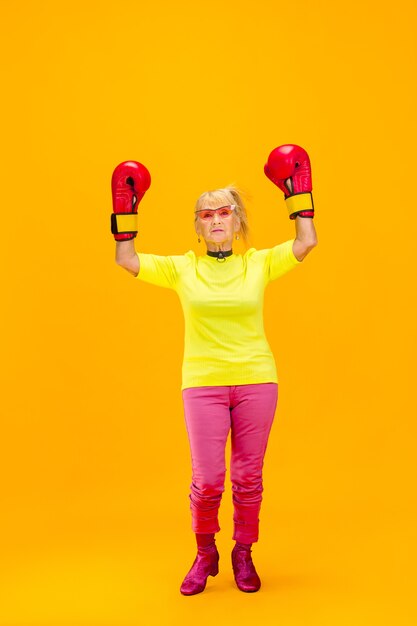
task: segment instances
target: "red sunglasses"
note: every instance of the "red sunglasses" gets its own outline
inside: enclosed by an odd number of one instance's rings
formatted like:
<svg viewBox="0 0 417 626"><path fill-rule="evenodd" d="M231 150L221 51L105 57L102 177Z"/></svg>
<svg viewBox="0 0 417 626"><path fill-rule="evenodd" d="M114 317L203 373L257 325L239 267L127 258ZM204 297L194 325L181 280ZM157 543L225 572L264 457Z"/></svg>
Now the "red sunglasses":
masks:
<svg viewBox="0 0 417 626"><path fill-rule="evenodd" d="M235 209L237 205L228 205L215 209L204 209L196 211L196 212L202 220L207 221L211 220L216 212L221 218L226 218L230 216Z"/></svg>

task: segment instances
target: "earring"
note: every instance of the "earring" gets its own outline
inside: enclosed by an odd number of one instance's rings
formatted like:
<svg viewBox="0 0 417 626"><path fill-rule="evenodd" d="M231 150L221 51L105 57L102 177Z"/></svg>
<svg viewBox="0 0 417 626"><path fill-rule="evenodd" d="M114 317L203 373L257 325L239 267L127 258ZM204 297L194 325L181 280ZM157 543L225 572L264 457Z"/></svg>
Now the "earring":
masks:
<svg viewBox="0 0 417 626"><path fill-rule="evenodd" d="M199 235L198 237L198 243L200 243L201 242L200 237Z"/></svg>
<svg viewBox="0 0 417 626"><path fill-rule="evenodd" d="M236 234L236 240L239 240L240 238L238 234Z"/></svg>

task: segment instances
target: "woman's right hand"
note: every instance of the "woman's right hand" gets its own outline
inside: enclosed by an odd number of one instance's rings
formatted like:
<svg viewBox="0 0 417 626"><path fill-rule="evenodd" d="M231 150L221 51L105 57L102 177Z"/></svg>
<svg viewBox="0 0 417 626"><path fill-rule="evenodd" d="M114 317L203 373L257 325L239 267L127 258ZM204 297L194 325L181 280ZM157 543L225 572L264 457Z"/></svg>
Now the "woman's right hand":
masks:
<svg viewBox="0 0 417 626"><path fill-rule="evenodd" d="M146 167L140 163L135 161L126 161L119 164L115 169L113 173L111 182L113 205L113 213L111 216L111 231L116 241L125 241L132 240L136 237L138 229L137 224L137 215L138 205L146 191L149 189L151 182L150 174Z"/></svg>

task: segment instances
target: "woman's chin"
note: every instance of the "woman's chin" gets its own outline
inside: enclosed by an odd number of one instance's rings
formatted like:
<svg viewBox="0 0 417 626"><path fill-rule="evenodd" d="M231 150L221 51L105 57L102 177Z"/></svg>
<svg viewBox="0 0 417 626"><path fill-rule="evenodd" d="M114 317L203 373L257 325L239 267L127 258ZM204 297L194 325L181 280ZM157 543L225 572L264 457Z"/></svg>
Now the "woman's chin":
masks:
<svg viewBox="0 0 417 626"><path fill-rule="evenodd" d="M221 244L226 243L226 240L223 238L219 238L217 239L213 239L209 242L216 244Z"/></svg>
<svg viewBox="0 0 417 626"><path fill-rule="evenodd" d="M227 238L223 232L220 232L216 233L216 232L211 234L211 239L207 240L210 242L212 242L218 244L222 243L227 241Z"/></svg>

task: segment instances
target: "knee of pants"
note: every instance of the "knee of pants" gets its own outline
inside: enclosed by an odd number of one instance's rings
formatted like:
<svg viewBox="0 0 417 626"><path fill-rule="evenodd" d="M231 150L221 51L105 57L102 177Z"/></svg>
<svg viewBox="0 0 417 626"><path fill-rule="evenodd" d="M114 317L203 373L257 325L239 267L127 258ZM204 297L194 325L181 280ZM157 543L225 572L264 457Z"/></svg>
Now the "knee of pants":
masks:
<svg viewBox="0 0 417 626"><path fill-rule="evenodd" d="M220 497L225 489L224 482L224 478L214 481L207 482L199 481L192 481L190 488L192 493L200 498L206 499Z"/></svg>
<svg viewBox="0 0 417 626"><path fill-rule="evenodd" d="M245 500L256 499L262 494L263 490L263 483L261 478L256 480L238 481L233 482L232 489L234 497L239 496L243 497Z"/></svg>

